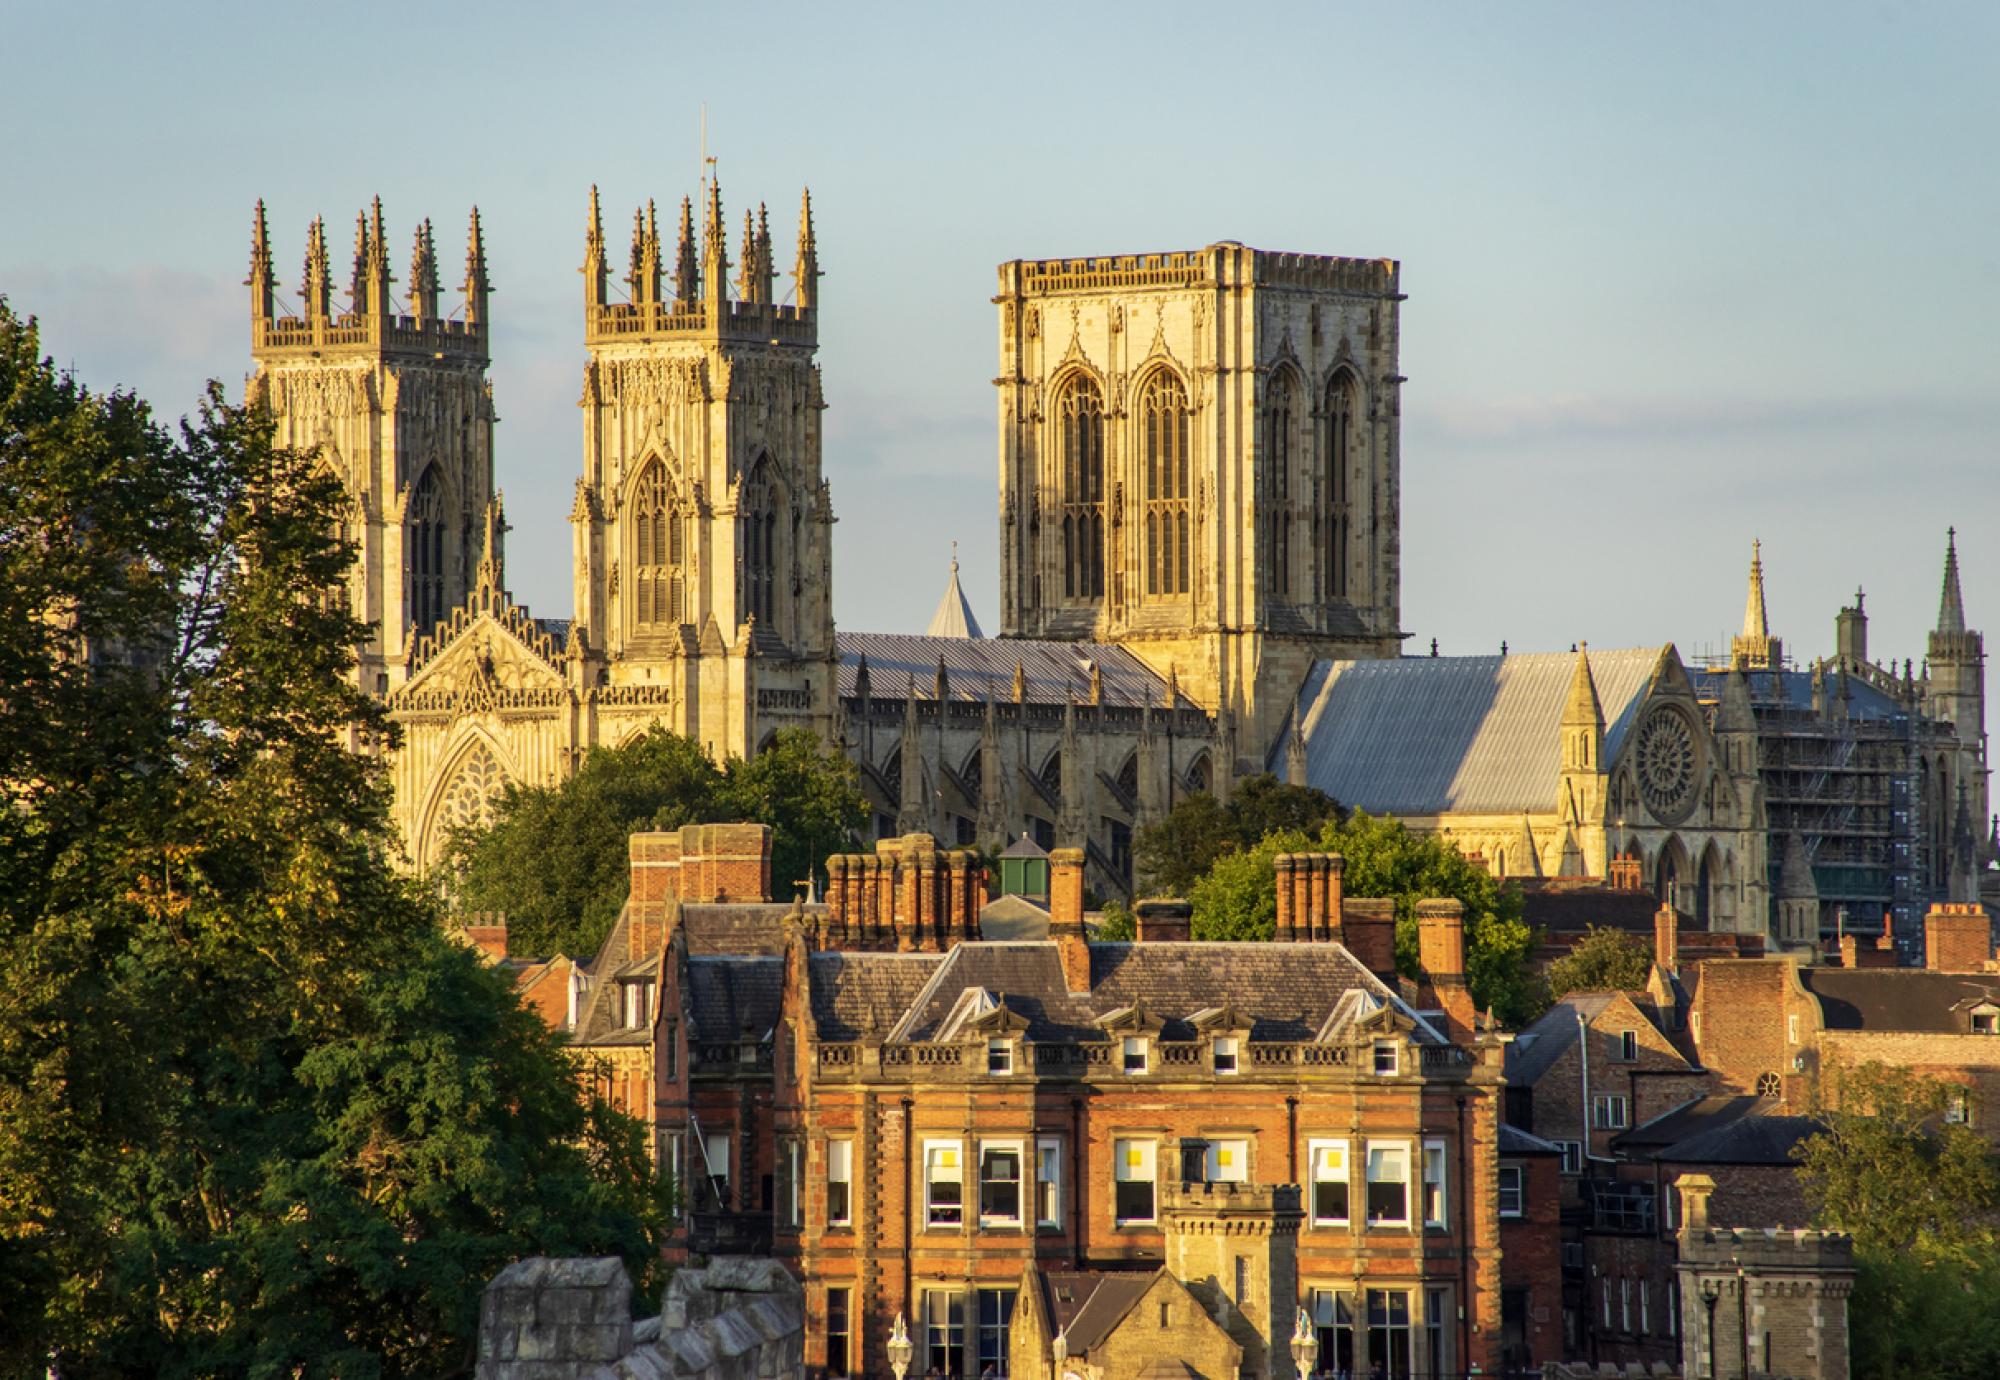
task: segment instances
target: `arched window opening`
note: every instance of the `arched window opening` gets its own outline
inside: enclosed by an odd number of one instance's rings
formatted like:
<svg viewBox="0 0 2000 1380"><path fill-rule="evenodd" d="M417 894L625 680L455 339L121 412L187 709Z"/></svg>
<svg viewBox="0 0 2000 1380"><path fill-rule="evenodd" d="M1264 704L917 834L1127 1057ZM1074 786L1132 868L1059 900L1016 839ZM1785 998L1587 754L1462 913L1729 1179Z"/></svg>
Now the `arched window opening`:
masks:
<svg viewBox="0 0 2000 1380"><path fill-rule="evenodd" d="M1137 801L1139 787L1138 758L1136 752L1129 755L1115 778L1118 788L1128 800Z"/></svg>
<svg viewBox="0 0 2000 1380"><path fill-rule="evenodd" d="M1063 775L1062 752L1058 749L1051 752L1045 761L1038 775L1043 784L1054 797L1061 799Z"/></svg>
<svg viewBox="0 0 2000 1380"><path fill-rule="evenodd" d="M1323 438L1322 513L1319 521L1325 589L1329 597L1346 598L1348 591L1351 469L1357 411L1357 388L1353 373L1343 368L1330 379L1323 417Z"/></svg>
<svg viewBox="0 0 2000 1380"><path fill-rule="evenodd" d="M1290 536L1293 523L1292 486L1295 391L1289 370L1281 370L1273 375L1267 392L1264 445L1265 471L1264 493L1261 506L1265 526L1263 565L1266 591L1281 598L1290 596Z"/></svg>
<svg viewBox="0 0 2000 1380"><path fill-rule="evenodd" d="M1061 483L1064 598L1093 601L1104 595L1104 487L1103 402L1097 383L1081 373L1070 380L1060 395L1057 412L1062 469Z"/></svg>
<svg viewBox="0 0 2000 1380"><path fill-rule="evenodd" d="M1162 368L1148 379L1140 398L1141 447L1145 489L1146 589L1149 595L1170 596L1188 594L1191 585L1190 438L1190 412L1186 390L1177 377Z"/></svg>
<svg viewBox="0 0 2000 1380"><path fill-rule="evenodd" d="M1209 758L1205 752L1191 764L1186 773L1186 783L1191 790L1198 792L1208 792L1211 788L1211 776Z"/></svg>
<svg viewBox="0 0 2000 1380"><path fill-rule="evenodd" d="M408 603L413 629L426 633L444 619L446 607L445 551L446 507L442 484L436 466L428 466L418 480L408 508L407 527L409 586Z"/></svg>
<svg viewBox="0 0 2000 1380"><path fill-rule="evenodd" d="M1704 854L1698 870L1695 900L1695 910L1696 928L1706 931L1711 928L1713 915L1712 897L1715 881L1711 849Z"/></svg>
<svg viewBox="0 0 2000 1380"><path fill-rule="evenodd" d="M741 603L745 614L768 626L774 622L777 588L777 491L768 457L758 457L742 490L739 510Z"/></svg>
<svg viewBox="0 0 2000 1380"><path fill-rule="evenodd" d="M684 569L686 516L679 509L664 466L655 459L646 466L633 492L630 522L632 546L630 562L635 624L640 630L657 631L686 622Z"/></svg>

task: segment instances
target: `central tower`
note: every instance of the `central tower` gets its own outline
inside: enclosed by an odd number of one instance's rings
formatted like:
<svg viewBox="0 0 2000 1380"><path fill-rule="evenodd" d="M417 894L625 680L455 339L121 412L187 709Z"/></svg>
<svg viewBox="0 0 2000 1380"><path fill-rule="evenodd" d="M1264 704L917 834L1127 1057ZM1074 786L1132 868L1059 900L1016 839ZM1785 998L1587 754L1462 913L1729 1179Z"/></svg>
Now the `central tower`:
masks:
<svg viewBox="0 0 2000 1380"><path fill-rule="evenodd" d="M802 203L792 302L774 301L775 268L767 215L745 213L733 295L720 190L712 181L703 191L703 233L696 240L693 203L683 200L675 258L666 262L653 206L635 213L624 301L614 301L597 194L591 195L585 263L584 463L573 509L575 613L603 687L626 687L662 708L668 725L722 754L751 755L761 744L758 718L810 718L825 735L832 725L834 646L830 598L831 502L821 463L821 384L816 355L818 262L809 197Z"/></svg>
<svg viewBox="0 0 2000 1380"><path fill-rule="evenodd" d="M1309 667L1317 659L1395 656L1399 649L1398 472L1399 468L1398 271L1395 261L1272 253L1223 242L1198 251L1070 260L1014 261L999 268L1002 621L1005 635L1111 641L1127 646L1221 718L1235 770L1254 769L1280 730Z"/></svg>

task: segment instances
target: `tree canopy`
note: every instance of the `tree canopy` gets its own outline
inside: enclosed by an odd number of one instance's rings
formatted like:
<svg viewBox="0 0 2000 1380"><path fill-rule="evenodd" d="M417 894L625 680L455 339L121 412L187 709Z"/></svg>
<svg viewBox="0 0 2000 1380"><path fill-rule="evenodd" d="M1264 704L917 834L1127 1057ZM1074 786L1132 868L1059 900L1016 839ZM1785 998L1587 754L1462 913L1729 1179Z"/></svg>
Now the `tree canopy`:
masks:
<svg viewBox="0 0 2000 1380"><path fill-rule="evenodd" d="M1267 773L1249 777L1236 784L1226 804L1206 791L1183 796L1163 818L1141 830L1134 842L1134 858L1142 886L1157 894L1186 895L1225 856L1252 850L1270 834L1281 831L1316 833L1327 821L1342 818L1341 806L1329 796L1313 788L1288 785Z"/></svg>
<svg viewBox="0 0 2000 1380"><path fill-rule="evenodd" d="M0 1013L0 1373L445 1375L469 1370L480 1288L502 1264L525 1253L616 1253L646 1271L664 1206L637 1124L585 1099L560 1041L520 1004L506 978L442 935L432 903L396 871L381 759L346 747L388 741L382 707L351 684L352 649L361 634L343 595L352 551L334 536L346 500L338 481L309 457L277 448L261 415L229 406L212 384L195 420L171 432L130 394L94 394L40 357L36 328L0 303L0 674L0 951L10 982Z"/></svg>
<svg viewBox="0 0 2000 1380"><path fill-rule="evenodd" d="M1612 927L1589 926L1585 936L1568 953L1548 964L1544 977L1548 996L1555 1000L1575 991L1627 991L1643 989L1650 978L1654 957L1652 949L1623 930Z"/></svg>
<svg viewBox="0 0 2000 1380"><path fill-rule="evenodd" d="M824 751L810 730L782 729L756 757L716 764L697 742L656 726L621 745L592 749L573 776L554 787L510 787L499 800L491 828L461 833L453 839L445 873L454 904L463 911L506 911L513 951L543 957L563 952L581 958L594 952L615 921L629 890L628 838L635 831L675 829L691 823L755 820L773 826L772 886L781 898L823 870L827 856L846 847L867 818L857 770L845 756Z"/></svg>
<svg viewBox="0 0 2000 1380"><path fill-rule="evenodd" d="M1436 835L1414 833L1397 821L1357 811L1343 819L1327 818L1315 833L1285 829L1271 833L1245 851L1225 852L1189 890L1196 940L1269 940L1275 932L1276 906L1275 856L1283 851L1330 851L1344 855L1343 892L1352 897L1393 897L1397 903L1397 954L1399 969L1413 977L1418 974L1417 900L1452 896L1464 904L1467 977L1475 1001L1511 1023L1528 1019L1537 1007L1537 989L1526 969L1534 938L1522 918L1521 895L1464 858L1450 841Z"/></svg>
<svg viewBox="0 0 2000 1380"><path fill-rule="evenodd" d="M1977 1113L1970 1088L1896 1067L1868 1063L1826 1068L1813 1112L1826 1128L1797 1147L1801 1177L1818 1224L1853 1236L1858 1276L1849 1311L1856 1380L1882 1380L1911 1375L1969 1380L2000 1370L2000 1166L1991 1143L1971 1125Z"/></svg>

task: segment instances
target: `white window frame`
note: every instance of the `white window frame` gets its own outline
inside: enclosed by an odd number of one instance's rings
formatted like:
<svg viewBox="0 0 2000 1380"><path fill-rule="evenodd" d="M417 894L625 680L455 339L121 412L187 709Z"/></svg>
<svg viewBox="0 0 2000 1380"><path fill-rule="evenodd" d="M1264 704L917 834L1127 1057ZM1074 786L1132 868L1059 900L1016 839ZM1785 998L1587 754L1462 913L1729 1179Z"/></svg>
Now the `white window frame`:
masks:
<svg viewBox="0 0 2000 1380"><path fill-rule="evenodd" d="M1620 1309L1620 1330L1628 1334L1632 1333L1631 1318L1631 1282L1629 1278L1621 1276L1619 1281Z"/></svg>
<svg viewBox="0 0 2000 1380"><path fill-rule="evenodd" d="M1630 1124L1629 1099L1626 1094L1593 1094L1592 1113L1592 1128L1599 1130L1627 1130Z"/></svg>
<svg viewBox="0 0 2000 1380"><path fill-rule="evenodd" d="M1115 1137L1113 1143L1113 1174L1112 1207L1114 1225L1121 1227L1154 1225L1159 1219L1158 1157L1159 1141L1155 1136ZM1145 1183L1149 1190L1150 1211L1144 1216L1122 1216L1118 1202L1117 1185L1121 1183ZM1133 1163L1131 1157L1135 1152L1144 1160L1143 1164Z"/></svg>
<svg viewBox="0 0 2000 1380"><path fill-rule="evenodd" d="M1212 1046L1212 1069L1219 1076L1234 1076L1240 1072L1240 1042L1236 1036L1216 1036Z"/></svg>
<svg viewBox="0 0 2000 1380"><path fill-rule="evenodd" d="M851 1225L853 1207L852 1140L847 1138L828 1139L826 1147L827 1227L845 1227ZM835 1215L831 1189L837 1183L846 1189L840 1215Z"/></svg>
<svg viewBox="0 0 2000 1380"><path fill-rule="evenodd" d="M1639 1335L1644 1336L1650 1333L1649 1281L1642 1277L1638 1282L1639 1316Z"/></svg>
<svg viewBox="0 0 2000 1380"><path fill-rule="evenodd" d="M1944 1123L1954 1125L1969 1125L1971 1120L1969 1099L1963 1089L1955 1089L1949 1093L1944 1115Z"/></svg>
<svg viewBox="0 0 2000 1380"><path fill-rule="evenodd" d="M1011 1076L1014 1071L1014 1050L1012 1042L1004 1038L989 1038L986 1043L986 1071L988 1075L998 1077Z"/></svg>
<svg viewBox="0 0 2000 1380"><path fill-rule="evenodd" d="M1141 1076L1150 1072L1150 1042L1146 1036L1128 1036L1123 1038L1121 1045L1121 1071L1130 1076Z"/></svg>
<svg viewBox="0 0 2000 1380"><path fill-rule="evenodd" d="M1519 1219L1525 1216L1526 1192L1526 1174L1524 1166L1517 1164L1503 1164L1498 1166L1497 1185L1498 1216L1503 1219ZM1513 1201L1512 1209L1508 1207L1510 1195Z"/></svg>
<svg viewBox="0 0 2000 1380"><path fill-rule="evenodd" d="M704 1134L702 1143L703 1173L713 1187L718 1178L722 1184L716 1190L716 1196L725 1202L732 1195L731 1162L732 1137L728 1132L709 1132Z"/></svg>
<svg viewBox="0 0 2000 1380"><path fill-rule="evenodd" d="M1445 1140L1431 1139L1422 1143L1422 1199L1423 1224L1426 1229L1448 1230L1450 1208L1447 1189L1448 1175L1448 1159Z"/></svg>
<svg viewBox="0 0 2000 1380"><path fill-rule="evenodd" d="M1385 1217L1378 1219L1373 1215L1372 1193L1365 1195L1363 1206L1367 1226L1371 1229L1408 1229L1412 1224L1412 1144L1405 1140L1369 1140L1365 1145L1364 1180L1370 1191L1375 1183L1400 1183L1403 1191L1402 1216L1395 1218ZM1378 1152L1386 1159L1391 1156L1400 1157L1400 1177L1376 1176L1376 1163Z"/></svg>
<svg viewBox="0 0 2000 1380"><path fill-rule="evenodd" d="M1371 1069L1377 1077L1394 1077L1400 1074L1400 1049L1395 1041L1376 1041L1373 1045L1371 1056Z"/></svg>
<svg viewBox="0 0 2000 1380"><path fill-rule="evenodd" d="M1231 1138L1210 1138L1205 1143L1203 1168L1206 1182L1249 1183L1250 1141L1246 1138Z"/></svg>
<svg viewBox="0 0 2000 1380"><path fill-rule="evenodd" d="M1573 1140L1558 1140L1554 1142L1562 1153L1561 1173L1569 1176L1580 1175L1583 1171L1585 1156L1582 1141Z"/></svg>
<svg viewBox="0 0 2000 1380"><path fill-rule="evenodd" d="M686 1152L685 1131L671 1131L662 1136L663 1156L667 1176L674 1189L673 1220L679 1221L688 1207L690 1195L688 1189L686 1169Z"/></svg>
<svg viewBox="0 0 2000 1380"><path fill-rule="evenodd" d="M1310 1186L1311 1197L1308 1206L1310 1225L1317 1227L1345 1227L1351 1224L1353 1199L1352 1182L1352 1162L1349 1156L1349 1142L1345 1139L1316 1139L1308 1141ZM1337 1217L1320 1215L1316 1188L1322 1182L1339 1183L1346 1187L1347 1212ZM1329 1155L1334 1177L1321 1178L1321 1166Z"/></svg>
<svg viewBox="0 0 2000 1380"><path fill-rule="evenodd" d="M979 1190L978 1221L982 1228L991 1226L1017 1228L1023 1225L1024 1201L1028 1178L1024 1143L1021 1139L1001 1138L978 1141L977 1177ZM986 1156L989 1151L1014 1154L1015 1160L1014 1184L1016 1201L1015 1212L1010 1216L987 1213L985 1206ZM998 1184L1006 1180L992 1180Z"/></svg>
<svg viewBox="0 0 2000 1380"><path fill-rule="evenodd" d="M924 1203L925 1207L923 1230L961 1230L965 1222L965 1155L964 1142L956 1139L928 1139L923 1142ZM959 1194L956 1206L938 1202L934 1196L935 1186L952 1181L933 1170L934 1156L949 1157L950 1163L939 1163L939 1169L955 1169ZM957 1213L956 1220L940 1220L940 1213L950 1214Z"/></svg>
<svg viewBox="0 0 2000 1380"><path fill-rule="evenodd" d="M1982 1035L2000 1035L2000 1013L1990 1009L1976 1009L1970 1014L1970 1033Z"/></svg>
<svg viewBox="0 0 2000 1380"><path fill-rule="evenodd" d="M1062 1166L1063 1141L1058 1137L1039 1137L1036 1142L1035 1186L1036 1190L1036 1226L1041 1227L1060 1227L1062 1223ZM1044 1214L1044 1186L1049 1190L1047 1204L1049 1211ZM1042 1172L1045 1166L1053 1169L1054 1173L1046 1176Z"/></svg>

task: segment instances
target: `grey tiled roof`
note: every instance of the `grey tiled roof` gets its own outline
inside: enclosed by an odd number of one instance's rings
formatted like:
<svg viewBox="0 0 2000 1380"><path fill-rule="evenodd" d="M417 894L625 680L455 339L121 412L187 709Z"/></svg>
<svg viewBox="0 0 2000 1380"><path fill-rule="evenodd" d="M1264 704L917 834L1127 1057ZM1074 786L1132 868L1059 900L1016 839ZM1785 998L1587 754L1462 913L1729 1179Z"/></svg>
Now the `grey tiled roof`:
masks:
<svg viewBox="0 0 2000 1380"><path fill-rule="evenodd" d="M1941 1033L1966 1031L1961 1008L1988 996L2000 1001L2000 975L1959 975L1920 969L1875 968L1847 969L1801 967L1798 974L1803 985L1819 999L1827 1029L1835 1030L1904 1031Z"/></svg>
<svg viewBox="0 0 2000 1380"><path fill-rule="evenodd" d="M696 1039L717 1042L767 1039L780 1018L783 971L783 959L764 957L694 957L689 959L690 1007Z"/></svg>
<svg viewBox="0 0 2000 1380"><path fill-rule="evenodd" d="M1577 1015L1581 1013L1587 1022L1595 1019L1614 999L1608 993L1573 993L1559 1000L1506 1047L1505 1074L1509 1085L1519 1087L1533 1086L1557 1061L1564 1052L1575 1045L1578 1035Z"/></svg>
<svg viewBox="0 0 2000 1380"><path fill-rule="evenodd" d="M1102 1014L1140 1002L1167 1020L1160 1038L1186 1041L1196 1034L1185 1018L1202 1009L1231 1006L1253 1021L1251 1040L1296 1041L1314 1039L1341 996L1359 987L1387 997L1387 990L1340 945L1320 943L1105 943L1092 945L1092 1000Z"/></svg>
<svg viewBox="0 0 2000 1380"><path fill-rule="evenodd" d="M962 992L981 988L1003 1001L1007 1008L1027 1020L1026 1038L1036 1042L1104 1038L1093 1023L1099 1012L1089 997L1069 993L1055 944L1045 942L981 942L956 945L910 1008L907 1023L895 1033L898 1038L915 1042L933 1038Z"/></svg>
<svg viewBox="0 0 2000 1380"><path fill-rule="evenodd" d="M682 904L680 923L686 933L690 955L752 955L775 956L783 953L786 934L785 916L792 910L791 902ZM825 906L817 904L803 908L807 916L824 915Z"/></svg>
<svg viewBox="0 0 2000 1380"><path fill-rule="evenodd" d="M1645 1157L1688 1139L1729 1125L1746 1116L1768 1113L1776 1104L1775 1100L1746 1095L1714 1095L1685 1102L1613 1138L1613 1149Z"/></svg>
<svg viewBox="0 0 2000 1380"><path fill-rule="evenodd" d="M1561 1148L1554 1143L1503 1122L1498 1128L1497 1143L1498 1153L1504 1156L1535 1155L1557 1156L1561 1154Z"/></svg>
<svg viewBox="0 0 2000 1380"><path fill-rule="evenodd" d="M1658 1152L1654 1158L1662 1162L1686 1164L1797 1166L1793 1148L1823 1129L1821 1123L1806 1116L1752 1114L1692 1136Z"/></svg>
<svg viewBox="0 0 2000 1380"><path fill-rule="evenodd" d="M856 1040L869 1031L871 1015L875 1035L886 1036L945 960L943 955L834 952L813 953L808 959L811 1010L819 1040L840 1042Z"/></svg>
<svg viewBox="0 0 2000 1380"><path fill-rule="evenodd" d="M1093 662L1101 672L1104 705L1137 707L1149 702L1159 709L1167 706L1167 682L1126 648L1101 643L1009 638L996 639L837 632L839 695L853 697L861 658L866 656L873 696L900 699L910 687L920 699L933 699L939 658L945 662L951 700L965 702L1012 701L1016 661L1022 666L1027 701L1040 704L1087 703ZM1192 708L1192 702L1181 696L1181 708Z"/></svg>
<svg viewBox="0 0 2000 1380"><path fill-rule="evenodd" d="M1101 1344L1143 1296L1161 1272L1157 1270L1140 1273L1045 1271L1038 1276L1053 1324L1067 1335L1071 1355L1081 1355Z"/></svg>
<svg viewBox="0 0 2000 1380"><path fill-rule="evenodd" d="M1367 661L1323 661L1312 667L1301 694L1308 782L1346 805L1380 813L1551 811L1558 805L1561 724L1577 659L1571 652L1471 657L1414 657ZM1666 647L1589 652L1589 660L1606 727L1604 761L1614 761ZM1285 742L1273 747L1272 770L1282 770Z"/></svg>

